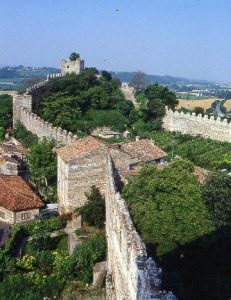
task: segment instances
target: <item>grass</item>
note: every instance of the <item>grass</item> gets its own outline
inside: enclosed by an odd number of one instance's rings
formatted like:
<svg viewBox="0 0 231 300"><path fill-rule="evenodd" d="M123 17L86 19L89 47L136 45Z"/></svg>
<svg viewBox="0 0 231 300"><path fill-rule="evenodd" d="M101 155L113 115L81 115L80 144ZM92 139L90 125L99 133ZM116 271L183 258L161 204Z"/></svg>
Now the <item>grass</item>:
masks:
<svg viewBox="0 0 231 300"><path fill-rule="evenodd" d="M190 109L192 110L196 107L201 107L205 109L206 109L210 108L213 102L217 100L219 100L220 101L224 99L212 98L207 98L209 99L197 100L188 100L178 99L179 101L179 103L177 107L178 109L183 108ZM230 110L231 108L231 101L230 103Z"/></svg>
<svg viewBox="0 0 231 300"><path fill-rule="evenodd" d="M60 252L67 251L68 251L68 235L66 235L58 242L57 246L57 250L62 251Z"/></svg>

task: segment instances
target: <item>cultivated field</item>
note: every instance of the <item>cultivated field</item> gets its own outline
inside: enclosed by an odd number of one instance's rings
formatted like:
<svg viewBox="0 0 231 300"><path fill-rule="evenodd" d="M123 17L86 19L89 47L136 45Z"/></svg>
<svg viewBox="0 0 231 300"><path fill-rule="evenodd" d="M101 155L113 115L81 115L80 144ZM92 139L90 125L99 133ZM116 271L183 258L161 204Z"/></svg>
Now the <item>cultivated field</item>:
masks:
<svg viewBox="0 0 231 300"><path fill-rule="evenodd" d="M224 105L224 107L228 110L226 111L231 111L231 99L228 99L228 101L227 99Z"/></svg>
<svg viewBox="0 0 231 300"><path fill-rule="evenodd" d="M0 91L0 95L7 94L13 96L14 94L18 94L17 93L16 91Z"/></svg>
<svg viewBox="0 0 231 300"><path fill-rule="evenodd" d="M178 99L179 101L179 103L177 107L178 109L183 108L190 109L192 110L196 107L201 107L205 109L206 109L210 108L213 102L217 100L221 100L223 99L209 98L208 99L196 100L188 100ZM230 103L230 108L231 106L231 101Z"/></svg>

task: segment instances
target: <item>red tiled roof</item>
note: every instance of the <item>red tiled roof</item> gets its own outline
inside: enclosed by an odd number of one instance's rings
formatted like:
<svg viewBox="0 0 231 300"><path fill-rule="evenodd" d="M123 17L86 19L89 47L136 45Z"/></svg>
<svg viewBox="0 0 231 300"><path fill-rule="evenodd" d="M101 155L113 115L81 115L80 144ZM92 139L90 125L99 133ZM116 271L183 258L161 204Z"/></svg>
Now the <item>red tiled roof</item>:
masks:
<svg viewBox="0 0 231 300"><path fill-rule="evenodd" d="M131 158L136 158L140 161L146 162L163 158L167 156L167 153L166 153L161 149L158 146L154 145L152 141L148 139L144 139L142 140L121 144L121 149L130 154Z"/></svg>
<svg viewBox="0 0 231 300"><path fill-rule="evenodd" d="M27 153L27 149L25 148L21 145L16 145L12 143L13 144L7 143L1 143L0 146L0 154L9 153L19 153L25 155Z"/></svg>
<svg viewBox="0 0 231 300"><path fill-rule="evenodd" d="M21 177L17 176L0 175L0 206L12 211L18 211L42 207L44 204L40 199L32 190L27 184Z"/></svg>
<svg viewBox="0 0 231 300"><path fill-rule="evenodd" d="M87 152L103 147L104 148L108 146L108 145L100 140L91 136L88 136L88 137L81 139L74 143L70 145L65 146L56 150L56 151L61 158L65 161L67 161L71 160L80 155Z"/></svg>

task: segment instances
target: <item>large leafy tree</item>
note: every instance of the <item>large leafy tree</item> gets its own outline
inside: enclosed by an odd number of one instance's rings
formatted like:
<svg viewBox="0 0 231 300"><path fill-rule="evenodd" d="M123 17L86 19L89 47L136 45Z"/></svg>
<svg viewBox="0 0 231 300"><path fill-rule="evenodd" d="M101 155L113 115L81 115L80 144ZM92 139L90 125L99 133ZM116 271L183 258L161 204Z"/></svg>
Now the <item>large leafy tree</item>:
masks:
<svg viewBox="0 0 231 300"><path fill-rule="evenodd" d="M219 171L218 172L210 173L207 178L205 183L202 187L202 192L203 198L215 222L218 226L223 225L231 225L231 177Z"/></svg>
<svg viewBox="0 0 231 300"><path fill-rule="evenodd" d="M57 159L56 154L54 150L55 144L56 143L52 140L43 139L43 140L39 142L32 145L28 154L28 158L31 175L33 180L40 186L46 186L50 185L48 184L53 182L56 177L57 173Z"/></svg>
<svg viewBox="0 0 231 300"><path fill-rule="evenodd" d="M207 209L202 199L200 188L196 177L193 173L193 166L190 162L182 160L178 160L160 170L155 166L144 166L138 175L132 178L123 190L123 194L128 203L133 219L145 242L157 245L157 254L162 255L176 248L211 232L214 228Z"/></svg>
<svg viewBox="0 0 231 300"><path fill-rule="evenodd" d="M149 101L153 101L154 99L158 99L162 100L164 106L168 106L170 108L174 108L178 103L178 101L174 92L170 91L168 88L157 84L152 84L154 85L149 85L145 91L145 95Z"/></svg>
<svg viewBox="0 0 231 300"><path fill-rule="evenodd" d="M88 225L93 226L100 228L104 228L105 216L105 200L103 196L101 194L99 190L96 186L92 186L90 192L86 194L87 199L87 203L82 207L78 210L81 214L82 218L82 220L88 224Z"/></svg>

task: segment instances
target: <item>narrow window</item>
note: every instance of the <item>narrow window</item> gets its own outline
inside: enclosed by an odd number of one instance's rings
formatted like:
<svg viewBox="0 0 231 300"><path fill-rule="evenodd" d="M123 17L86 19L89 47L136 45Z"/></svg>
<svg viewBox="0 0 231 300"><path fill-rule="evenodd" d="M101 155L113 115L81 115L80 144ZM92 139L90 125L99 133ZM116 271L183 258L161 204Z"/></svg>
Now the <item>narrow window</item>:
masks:
<svg viewBox="0 0 231 300"><path fill-rule="evenodd" d="M21 214L21 219L24 220L30 219L30 213L25 213Z"/></svg>

